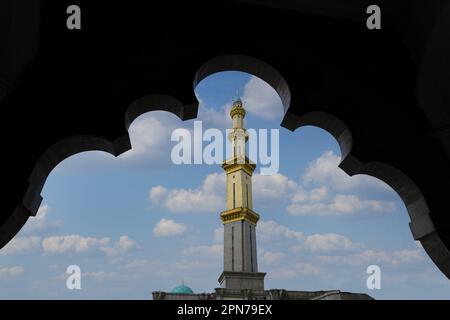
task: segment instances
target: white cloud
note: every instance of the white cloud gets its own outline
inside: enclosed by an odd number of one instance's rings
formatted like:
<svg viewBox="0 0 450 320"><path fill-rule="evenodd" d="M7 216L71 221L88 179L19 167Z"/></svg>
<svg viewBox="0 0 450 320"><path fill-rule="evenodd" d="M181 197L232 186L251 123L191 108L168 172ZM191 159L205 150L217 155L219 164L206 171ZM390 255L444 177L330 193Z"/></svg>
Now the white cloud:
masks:
<svg viewBox="0 0 450 320"><path fill-rule="evenodd" d="M253 188L253 192L255 203L265 203L263 204L271 203L275 200L280 200L288 197L295 192L300 192L301 188L293 181L288 178L288 177L278 173L271 175L265 175L255 174L252 178Z"/></svg>
<svg viewBox="0 0 450 320"><path fill-rule="evenodd" d="M0 255L16 254L28 252L38 248L41 240L41 238L36 236L31 236L29 237L16 237L11 240L6 246L1 249L0 250Z"/></svg>
<svg viewBox="0 0 450 320"><path fill-rule="evenodd" d="M67 235L65 236L53 236L45 238L42 242L42 246L44 253L53 254L76 253L84 253L90 251L99 251L110 257L116 257L124 254L138 247L137 243L125 235L120 237L119 240L110 245L110 238L104 237L106 238L85 237L78 235Z"/></svg>
<svg viewBox="0 0 450 320"><path fill-rule="evenodd" d="M165 199L166 199L168 192L168 191L165 187L161 186L154 186L156 187L152 187L149 193L149 196L152 203L159 203Z"/></svg>
<svg viewBox="0 0 450 320"><path fill-rule="evenodd" d="M50 209L49 205L45 203L40 206L36 215L29 218L21 231L22 232L27 234L39 232L41 231L60 227L62 225L62 221L57 221L51 222L48 220L48 216Z"/></svg>
<svg viewBox="0 0 450 320"><path fill-rule="evenodd" d="M43 229L46 227L47 223L47 215L49 210L49 206L46 204L44 204L39 207L37 214L33 217L30 217L25 226L29 229L32 230L36 230Z"/></svg>
<svg viewBox="0 0 450 320"><path fill-rule="evenodd" d="M351 177L338 167L340 160L340 156L336 155L333 151L327 151L318 158L310 163L303 174L303 181L306 185L311 184L318 184L327 186L337 191L347 191L352 189L354 190L358 188L372 188L391 189L385 183L373 177L362 175L357 175Z"/></svg>
<svg viewBox="0 0 450 320"><path fill-rule="evenodd" d="M13 267L6 267L0 268L0 280L5 280L22 275L25 271L25 268L21 266L15 266Z"/></svg>
<svg viewBox="0 0 450 320"><path fill-rule="evenodd" d="M326 251L349 250L353 250L358 249L362 247L362 245L352 241L347 237L338 234L332 233L326 234L315 234L306 236L305 240L301 246L313 252Z"/></svg>
<svg viewBox="0 0 450 320"><path fill-rule="evenodd" d="M187 228L184 224L178 223L177 224L174 220L168 219L164 219L163 217L157 224L153 230L154 235L158 237L162 237L180 235L184 234L186 232Z"/></svg>
<svg viewBox="0 0 450 320"><path fill-rule="evenodd" d="M205 128L217 128L223 130L230 127L231 123L231 119L229 114L231 107L231 102L218 108L211 108L201 103L198 110L198 120L202 120Z"/></svg>
<svg viewBox="0 0 450 320"><path fill-rule="evenodd" d="M286 245L290 247L293 251L306 250L313 252L338 251L344 251L360 249L363 245L352 241L352 240L345 236L333 233L305 235L301 232L293 230L272 220L268 221L260 221L257 227L257 237L263 241L268 241L272 242L276 240L286 242Z"/></svg>
<svg viewBox="0 0 450 320"><path fill-rule="evenodd" d="M226 197L225 188L226 179L225 174L212 173L207 176L200 187L193 189L174 189L168 190L162 186L155 186L150 190L149 195L152 204L164 206L168 211L173 212L195 213L202 212L215 213L224 210Z"/></svg>
<svg viewBox="0 0 450 320"><path fill-rule="evenodd" d="M105 238L85 237L78 235L67 235L65 236L52 236L45 238L42 242L42 247L45 253L56 254L66 253L70 252L79 253L85 252L91 249L102 246L106 245L110 242L110 238Z"/></svg>
<svg viewBox="0 0 450 320"><path fill-rule="evenodd" d="M379 212L377 213L391 212L395 210L395 205L392 201L372 200L363 200L354 195L344 195L338 194L330 201L326 203L293 203L287 207L287 213L294 215L311 215L328 216L349 215L364 212Z"/></svg>
<svg viewBox="0 0 450 320"><path fill-rule="evenodd" d="M262 262L263 262L269 265L279 262L283 259L284 255L284 253L283 252L269 251L263 251L261 255Z"/></svg>
<svg viewBox="0 0 450 320"><path fill-rule="evenodd" d="M266 119L273 120L281 120L284 113L282 103L280 98L276 91L268 84L262 80L254 76L253 75L245 86L244 90L244 94L242 98L245 109L256 116Z"/></svg>
<svg viewBox="0 0 450 320"><path fill-rule="evenodd" d="M258 223L256 231L257 231L257 235L261 240L265 241L277 239L280 240L287 240L302 241L304 237L303 232L294 231L283 225L281 225L272 220L268 221L262 221Z"/></svg>
<svg viewBox="0 0 450 320"><path fill-rule="evenodd" d="M350 177L338 167L340 158L331 151L327 151L318 158L310 163L304 173L303 178L303 186L298 188L290 200L290 204L286 209L289 214L294 215L305 215L334 216L358 214L372 212L380 213L391 212L396 209L394 202L381 200L363 199L352 193L347 194L337 193L335 192L344 191L350 192L353 190L357 192L363 189L372 188L389 188L385 183L368 176L358 176ZM303 189L310 185L321 185L308 190Z"/></svg>
<svg viewBox="0 0 450 320"><path fill-rule="evenodd" d="M319 256L317 257L320 262L328 264L344 266L368 266L372 264L387 265L395 267L407 264L412 264L423 261L425 258L420 248L416 249L410 250L385 251L375 250L366 250L362 252L348 255L338 256Z"/></svg>
<svg viewBox="0 0 450 320"><path fill-rule="evenodd" d="M395 210L395 204L390 201L360 199L357 195L349 194L330 194L329 188L325 185L306 190L295 182L284 175L278 173L273 175L264 175L254 174L253 179L253 193L255 205L274 205L278 202L290 199L291 204L286 209L289 214L296 215L316 215L327 216L348 215L365 212L391 212ZM206 177L201 186L194 188L169 189L159 185L151 188L149 192L149 198L154 205L161 205L171 212L183 212L187 213L202 212L219 212L225 209L226 190L226 175L222 173L213 173ZM323 166L326 173L334 165L338 171L335 163L327 159L336 158L331 152L327 152L314 162L320 165L310 165L305 176L308 181L314 177L313 173ZM337 177L346 173L340 172ZM325 180L319 177L318 181Z"/></svg>
<svg viewBox="0 0 450 320"><path fill-rule="evenodd" d="M131 162L135 164L148 165L158 165L166 163L170 163L171 137L171 132L182 125L181 120L174 115L163 111L156 111L142 115L133 121L129 129L129 133L132 146L133 149L123 154L118 157L119 161Z"/></svg>
<svg viewBox="0 0 450 320"><path fill-rule="evenodd" d="M328 193L328 190L326 186L323 186L319 188L312 189L310 195L310 201L314 202L323 200L324 199L325 199Z"/></svg>
<svg viewBox="0 0 450 320"><path fill-rule="evenodd" d="M291 198L291 202L294 203L301 203L306 201L309 199L309 195L307 193L303 188L299 188L294 194Z"/></svg>
<svg viewBox="0 0 450 320"><path fill-rule="evenodd" d="M299 203L312 202L314 203L326 199L328 195L328 188L325 186L308 190L303 189L303 187L299 186L291 198L291 203Z"/></svg>
<svg viewBox="0 0 450 320"><path fill-rule="evenodd" d="M170 139L172 131L185 125L176 115L163 111L153 111L144 114L135 119L131 124L129 128L129 133L132 149L118 156L117 158L107 153L98 151L91 151L74 155L65 160L62 165L57 166L55 169L59 170L62 168L72 170L86 170L102 168L106 166L121 166L126 165L135 168L158 168L167 166L171 164L170 155L172 144Z"/></svg>
<svg viewBox="0 0 450 320"><path fill-rule="evenodd" d="M139 247L137 243L131 239L126 235L123 235L112 246L102 246L98 249L104 253L108 256L111 257L115 257L123 255Z"/></svg>

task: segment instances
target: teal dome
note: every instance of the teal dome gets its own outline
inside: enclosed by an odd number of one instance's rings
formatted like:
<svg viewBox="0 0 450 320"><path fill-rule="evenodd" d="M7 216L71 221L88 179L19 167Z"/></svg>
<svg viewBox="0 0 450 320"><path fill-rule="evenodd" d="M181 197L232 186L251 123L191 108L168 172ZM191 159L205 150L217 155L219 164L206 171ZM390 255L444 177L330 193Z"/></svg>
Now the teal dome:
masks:
<svg viewBox="0 0 450 320"><path fill-rule="evenodd" d="M177 286L172 289L171 293L182 294L192 294L194 293L191 288L187 286L183 284Z"/></svg>

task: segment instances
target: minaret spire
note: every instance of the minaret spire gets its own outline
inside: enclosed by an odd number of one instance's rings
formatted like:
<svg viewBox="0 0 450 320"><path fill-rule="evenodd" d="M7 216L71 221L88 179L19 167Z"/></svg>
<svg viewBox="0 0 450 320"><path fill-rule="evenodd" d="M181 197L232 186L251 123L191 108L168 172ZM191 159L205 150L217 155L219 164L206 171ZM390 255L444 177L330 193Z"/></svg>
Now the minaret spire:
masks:
<svg viewBox="0 0 450 320"><path fill-rule="evenodd" d="M256 225L259 219L259 215L253 211L252 186L252 174L257 166L246 157L246 143L249 137L244 126L244 120L246 113L240 98L236 96L229 114L232 121L232 128L228 136L232 146L231 158L224 161L222 167L226 173L227 195L226 210L219 214L224 225L224 270L219 279L220 283L225 285L225 289L241 289L264 290L264 279L265 273L258 273L256 243Z"/></svg>

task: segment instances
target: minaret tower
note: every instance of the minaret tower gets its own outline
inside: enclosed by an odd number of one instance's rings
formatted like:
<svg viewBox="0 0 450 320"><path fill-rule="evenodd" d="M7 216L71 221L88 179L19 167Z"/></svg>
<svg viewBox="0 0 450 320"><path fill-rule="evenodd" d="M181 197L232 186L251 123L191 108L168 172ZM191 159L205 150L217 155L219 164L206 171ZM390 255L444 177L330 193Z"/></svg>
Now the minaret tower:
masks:
<svg viewBox="0 0 450 320"><path fill-rule="evenodd" d="M226 187L227 193L226 210L219 214L224 225L224 270L218 280L225 289L248 289L260 291L264 290L264 279L265 273L258 272L256 242L256 225L259 219L259 215L253 211L252 192L252 175L256 167L246 156L246 144L249 136L244 127L245 110L241 101L238 97L234 102L230 112L232 123L232 129L228 136L232 147L231 158L223 162L222 167L226 173Z"/></svg>

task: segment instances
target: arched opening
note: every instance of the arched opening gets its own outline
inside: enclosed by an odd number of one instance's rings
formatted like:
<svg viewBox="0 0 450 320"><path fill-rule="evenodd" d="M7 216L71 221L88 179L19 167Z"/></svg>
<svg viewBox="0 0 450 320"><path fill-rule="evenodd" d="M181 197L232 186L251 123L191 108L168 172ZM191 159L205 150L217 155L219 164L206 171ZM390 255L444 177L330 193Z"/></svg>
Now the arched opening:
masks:
<svg viewBox="0 0 450 320"><path fill-rule="evenodd" d="M290 129L310 125L322 128L331 134L338 142L342 160L341 168L351 175L360 174L367 174L378 177L393 187L400 195L407 206L413 222L418 217L426 218L426 205L418 189L414 190L414 185L398 171L385 165L376 163L362 164L351 156L352 135L343 122L327 114L318 112L310 114L299 119L294 119L288 115L282 123ZM54 166L70 155L82 151L95 149L105 151L117 156L130 147L129 138L125 137L114 142L110 142L100 138L92 137L77 137L65 141L49 149L38 164L29 182L37 189L29 195L36 207L38 196L47 176ZM157 109L168 110L184 120L191 118L197 114L196 106L188 107L189 112L185 112L186 108L179 102L172 98L163 96L150 96L138 100L128 108L125 124L127 128L131 128L134 122L143 113ZM206 190L215 179L219 184L221 178L212 173L210 180L204 179L199 179L198 175L190 177L195 184L187 184L183 187L163 185L156 185L153 193L154 199L161 202L168 210L179 211L187 211L188 207L182 207L167 203L167 195L180 195L195 198L196 194L203 186ZM263 64L254 62L254 75L258 75L273 87L280 96L281 104L286 112L290 99L287 84L277 77L276 72ZM90 240L106 255L113 255L123 247L132 246L130 239L118 236L108 241L101 237ZM183 230L183 224L186 228L187 221L181 222L166 217L153 222L156 229L160 225L170 229ZM209 246L198 244L186 252L186 256L202 252L216 254L220 245L215 243ZM201 80L218 71L210 65L202 67L194 82L197 87ZM273 229L281 230L293 238L302 238L298 231L289 229L284 225L278 223L267 226ZM298 265L297 268L311 274L318 272L312 265ZM212 61L225 70L234 69L220 59ZM259 253L265 255L268 261L276 259L276 252L268 251ZM149 261L134 261L134 265L128 267L136 267L141 262L141 266L148 267L152 265ZM289 177L275 176L279 180L285 180L289 186ZM78 238L58 239L53 241L74 241ZM97 271L92 271L92 277L102 277ZM348 243L349 248L357 249L357 244ZM218 197L212 193L211 202L217 201ZM320 190L316 190L314 197L320 197ZM220 233L220 228L215 228L214 232ZM236 61L228 57L224 61ZM290 270L286 269L284 274L289 275ZM210 222L218 220L211 216ZM212 116L206 111L203 116ZM165 266L156 266L161 270ZM346 242L344 238L336 239ZM248 62L248 66L252 66L252 62ZM311 189L309 197L313 197ZM197 220L205 220L203 216ZM211 121L218 120L211 117ZM300 181L293 181L298 185ZM212 211L213 206L207 209ZM198 114L201 116L202 108ZM297 201L301 198L299 194Z"/></svg>

